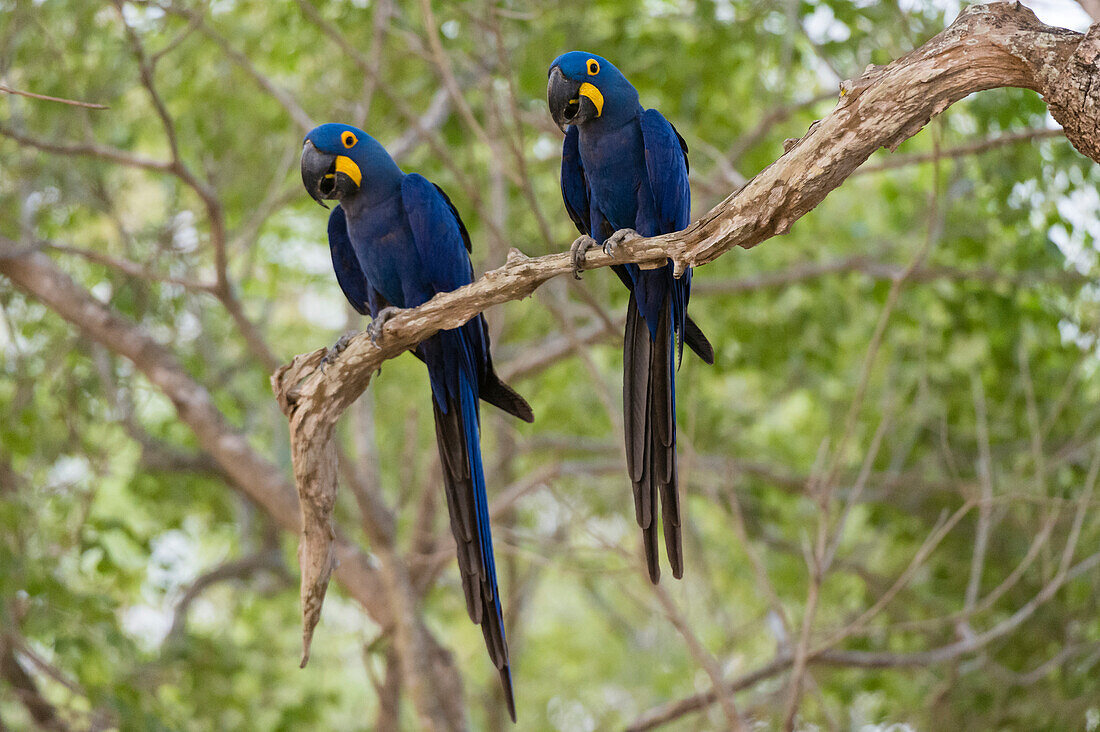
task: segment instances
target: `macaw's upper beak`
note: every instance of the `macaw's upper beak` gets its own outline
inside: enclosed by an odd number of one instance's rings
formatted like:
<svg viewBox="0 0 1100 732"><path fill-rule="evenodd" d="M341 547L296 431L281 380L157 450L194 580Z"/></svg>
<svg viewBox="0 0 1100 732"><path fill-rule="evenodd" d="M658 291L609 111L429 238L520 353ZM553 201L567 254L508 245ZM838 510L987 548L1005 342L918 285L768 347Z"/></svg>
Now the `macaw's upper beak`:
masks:
<svg viewBox="0 0 1100 732"><path fill-rule="evenodd" d="M592 83L574 81L565 77L560 68L556 66L550 72L547 90L548 107L553 120L564 133L569 125L575 125L600 116L602 112L603 96Z"/></svg>
<svg viewBox="0 0 1100 732"><path fill-rule="evenodd" d="M340 199L357 191L362 181L362 177L359 167L347 156L327 154L317 149L312 141L307 140L303 147L301 166L303 184L312 198L325 208L324 199Z"/></svg>

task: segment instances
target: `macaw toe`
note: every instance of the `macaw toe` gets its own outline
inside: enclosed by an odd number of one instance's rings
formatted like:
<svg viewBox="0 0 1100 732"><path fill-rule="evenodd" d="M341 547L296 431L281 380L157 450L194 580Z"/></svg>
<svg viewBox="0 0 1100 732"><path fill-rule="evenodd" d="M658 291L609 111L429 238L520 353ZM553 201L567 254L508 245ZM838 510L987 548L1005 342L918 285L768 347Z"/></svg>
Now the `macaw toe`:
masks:
<svg viewBox="0 0 1100 732"><path fill-rule="evenodd" d="M366 331L373 345L379 347L379 340L386 322L398 312L399 308L391 307L382 308L366 328Z"/></svg>
<svg viewBox="0 0 1100 732"><path fill-rule="evenodd" d="M350 343L354 333L349 332L342 335L326 353L320 364L321 371L324 372L326 366L331 363L335 362Z"/></svg>
<svg viewBox="0 0 1100 732"><path fill-rule="evenodd" d="M618 247L630 239L639 238L640 236L636 230L628 228L618 230L605 240L603 247L603 252L614 259Z"/></svg>
<svg viewBox="0 0 1100 732"><path fill-rule="evenodd" d="M582 235L575 240L570 248L570 257L574 279L581 280L580 272L583 268L587 252L598 246L597 242L589 235Z"/></svg>

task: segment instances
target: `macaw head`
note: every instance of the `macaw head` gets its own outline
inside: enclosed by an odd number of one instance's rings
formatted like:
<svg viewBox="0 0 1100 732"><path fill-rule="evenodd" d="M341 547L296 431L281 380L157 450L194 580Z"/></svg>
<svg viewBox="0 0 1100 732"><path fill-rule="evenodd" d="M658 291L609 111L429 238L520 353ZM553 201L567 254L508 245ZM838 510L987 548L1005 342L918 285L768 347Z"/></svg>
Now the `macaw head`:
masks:
<svg viewBox="0 0 1100 732"><path fill-rule="evenodd" d="M308 193L324 207L323 199L342 200L355 194L367 186L385 186L401 176L400 170L381 144L360 129L345 124L329 123L317 127L307 134L304 140L301 164L302 180Z"/></svg>
<svg viewBox="0 0 1100 732"><path fill-rule="evenodd" d="M591 120L625 118L634 113L638 104L638 92L615 66L600 56L585 52L573 51L561 55L553 61L550 67L547 94L549 110L555 122L563 131L570 125L580 125Z"/></svg>

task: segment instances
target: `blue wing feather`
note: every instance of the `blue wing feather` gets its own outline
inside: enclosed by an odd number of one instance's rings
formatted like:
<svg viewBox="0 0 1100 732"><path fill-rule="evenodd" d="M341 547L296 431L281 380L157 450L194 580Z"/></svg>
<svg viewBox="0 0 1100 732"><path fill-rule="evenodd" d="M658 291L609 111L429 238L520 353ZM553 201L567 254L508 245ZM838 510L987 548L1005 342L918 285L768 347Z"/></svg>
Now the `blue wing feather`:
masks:
<svg viewBox="0 0 1100 732"><path fill-rule="evenodd" d="M656 109L648 109L641 114L640 121L644 144L647 171L659 224L660 233L668 233L681 230L690 223L690 192L686 151L686 145L671 124Z"/></svg>
<svg viewBox="0 0 1100 732"><path fill-rule="evenodd" d="M464 242L467 252L472 252L472 243L467 229L451 199L441 187L433 183L433 186L442 197L456 220L460 230L460 235Z"/></svg>
<svg viewBox="0 0 1100 732"><path fill-rule="evenodd" d="M414 173L406 176L402 184L402 198L407 218L422 267L422 275L427 277L433 294L453 290L470 283L473 278L473 271L467 251L468 235L456 211L443 191L422 176Z"/></svg>
<svg viewBox="0 0 1100 732"><path fill-rule="evenodd" d="M687 145L673 126L656 109L648 109L641 114L640 121L644 145L647 171L660 233L667 233L683 230L690 222L690 188L688 178ZM673 298L672 325L677 337L678 352L682 354L684 326L690 293L691 273L689 268L680 279L671 281L671 293Z"/></svg>

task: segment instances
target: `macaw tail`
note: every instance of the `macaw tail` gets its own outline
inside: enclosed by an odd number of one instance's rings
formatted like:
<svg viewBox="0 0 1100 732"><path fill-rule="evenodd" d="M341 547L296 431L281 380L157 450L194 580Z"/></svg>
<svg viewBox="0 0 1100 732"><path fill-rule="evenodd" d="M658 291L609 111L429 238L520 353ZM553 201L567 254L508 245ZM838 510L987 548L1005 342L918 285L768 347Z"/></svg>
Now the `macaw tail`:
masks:
<svg viewBox="0 0 1100 732"><path fill-rule="evenodd" d="M490 657L499 672L511 721L516 722L515 703L491 538L489 514L480 448L478 393L465 371L458 373L458 396L449 395L444 399L445 411L440 405L440 399L433 398L436 431L452 531L456 541L458 562L469 615L473 622L481 626Z"/></svg>
<svg viewBox="0 0 1100 732"><path fill-rule="evenodd" d="M666 551L675 579L683 575L682 535L676 460L675 380L673 334L670 311L672 297L666 298L660 312L655 339L651 334L632 291L627 311L624 345L624 418L628 471L632 479L637 521L643 531L643 542L650 579L656 584L660 577L658 550L656 506L660 500Z"/></svg>

